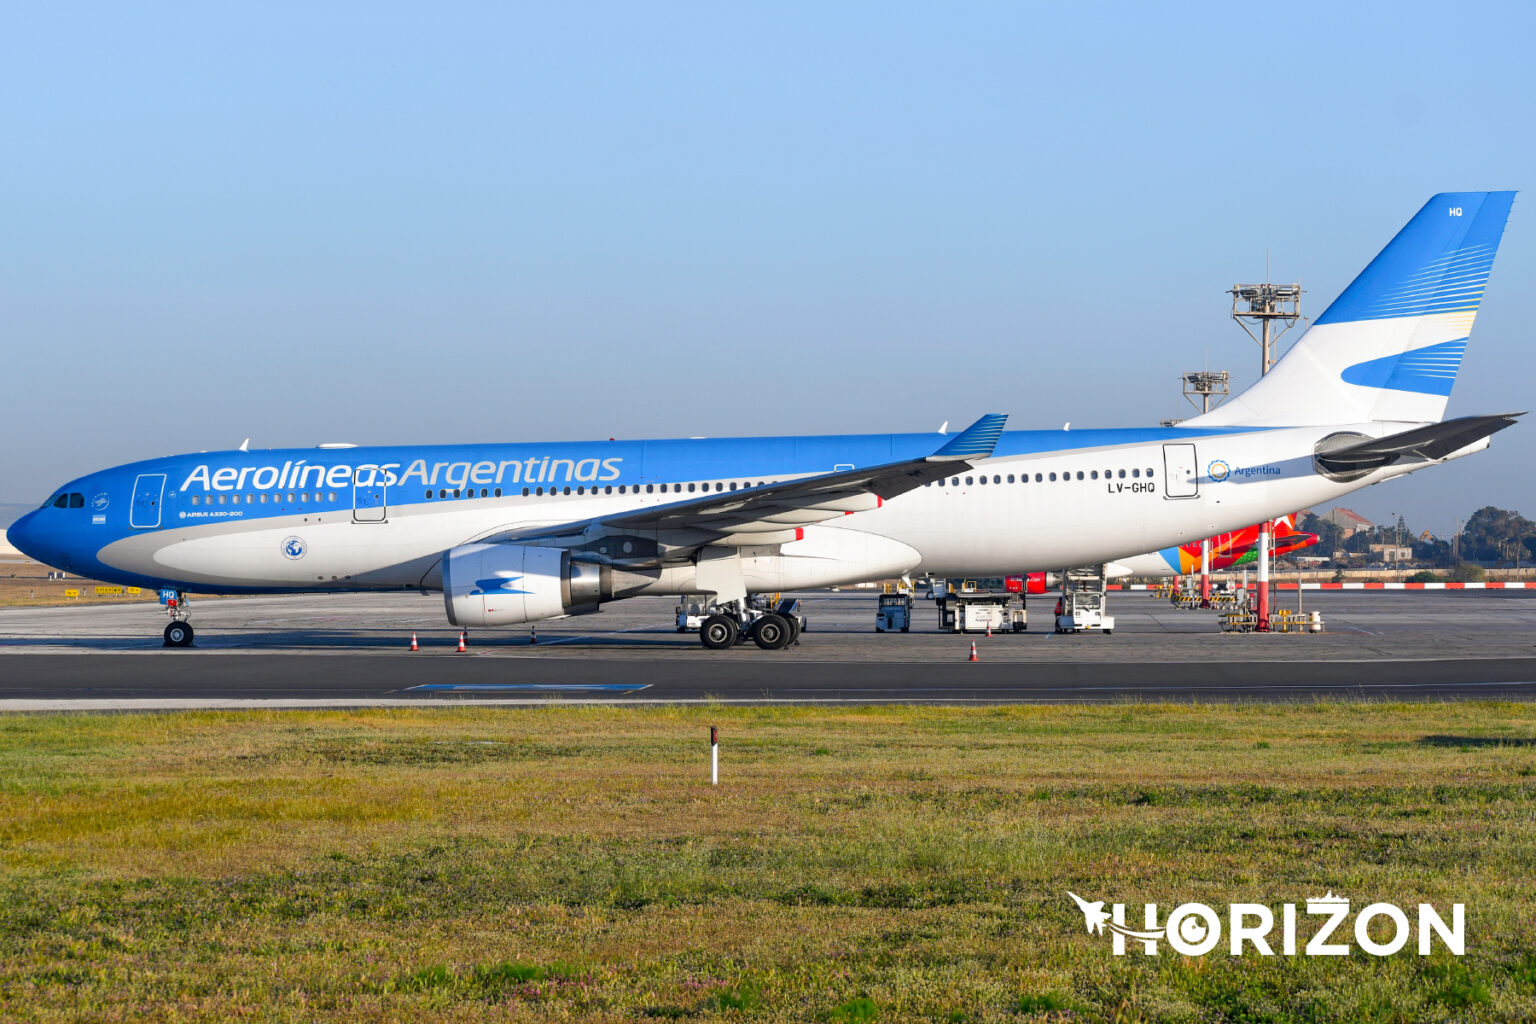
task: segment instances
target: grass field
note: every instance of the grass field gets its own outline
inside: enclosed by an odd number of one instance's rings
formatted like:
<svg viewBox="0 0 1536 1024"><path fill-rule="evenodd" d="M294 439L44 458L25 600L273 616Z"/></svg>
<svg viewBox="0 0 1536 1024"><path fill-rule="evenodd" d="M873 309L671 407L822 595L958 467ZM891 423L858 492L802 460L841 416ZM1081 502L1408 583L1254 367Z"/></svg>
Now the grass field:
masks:
<svg viewBox="0 0 1536 1024"><path fill-rule="evenodd" d="M717 1019L730 1021L1311 1020L1525 1020L1536 1007L1536 745L1536 708L1521 704L934 709L604 708L6 717L0 728L0 1020L404 1021ZM1064 892L1115 902L1302 902L1331 888L1356 902L1468 904L1467 955L1319 958L1113 956ZM722 785L708 786L707 725L722 727Z"/></svg>

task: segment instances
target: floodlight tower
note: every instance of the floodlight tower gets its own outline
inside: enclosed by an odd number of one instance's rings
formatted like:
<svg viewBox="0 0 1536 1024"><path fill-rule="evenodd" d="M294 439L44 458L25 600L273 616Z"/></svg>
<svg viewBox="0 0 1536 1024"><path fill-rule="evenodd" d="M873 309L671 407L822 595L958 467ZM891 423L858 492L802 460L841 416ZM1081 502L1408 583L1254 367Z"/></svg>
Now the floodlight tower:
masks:
<svg viewBox="0 0 1536 1024"><path fill-rule="evenodd" d="M1277 285L1266 282L1261 284L1236 284L1229 291L1233 301L1231 317L1261 346L1261 375L1268 373L1273 364L1273 347L1286 332L1300 320L1299 302L1302 291L1299 282L1287 285Z"/></svg>
<svg viewBox="0 0 1536 1024"><path fill-rule="evenodd" d="M1202 370L1185 373L1181 377L1184 397L1193 405L1198 405L1202 414L1209 412L1215 403L1218 407L1229 395L1230 372Z"/></svg>
<svg viewBox="0 0 1536 1024"><path fill-rule="evenodd" d="M1211 411L1213 398L1217 406L1229 396L1230 372L1204 370L1185 373L1182 377L1184 397L1193 405L1197 404L1202 414ZM1210 608L1210 537L1201 540L1200 587L1200 608Z"/></svg>
<svg viewBox="0 0 1536 1024"><path fill-rule="evenodd" d="M1261 347L1261 376L1267 374L1273 365L1273 345L1301 319L1299 303L1302 290L1298 282L1287 285L1276 285L1268 281L1260 284L1236 284L1228 291L1232 298L1232 317ZM1272 547L1272 524L1267 521L1260 526L1257 558L1258 578L1258 631L1268 632L1270 617L1269 571Z"/></svg>

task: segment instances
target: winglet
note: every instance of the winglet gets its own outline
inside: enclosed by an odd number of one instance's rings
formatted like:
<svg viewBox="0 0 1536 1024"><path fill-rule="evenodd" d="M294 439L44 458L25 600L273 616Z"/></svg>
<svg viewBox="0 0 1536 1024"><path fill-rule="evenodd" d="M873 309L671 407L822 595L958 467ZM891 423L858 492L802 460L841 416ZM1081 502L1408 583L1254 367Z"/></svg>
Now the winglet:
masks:
<svg viewBox="0 0 1536 1024"><path fill-rule="evenodd" d="M995 448L1007 419L1007 414L987 414L950 440L929 457L928 461L953 461L969 459L981 459L989 457Z"/></svg>

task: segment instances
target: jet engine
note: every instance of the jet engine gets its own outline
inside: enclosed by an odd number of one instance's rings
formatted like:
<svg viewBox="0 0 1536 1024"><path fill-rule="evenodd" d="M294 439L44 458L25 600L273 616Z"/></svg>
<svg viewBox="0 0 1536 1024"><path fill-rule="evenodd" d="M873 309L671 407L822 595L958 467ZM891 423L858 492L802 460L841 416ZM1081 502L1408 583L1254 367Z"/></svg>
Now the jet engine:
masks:
<svg viewBox="0 0 1536 1024"><path fill-rule="evenodd" d="M570 552L563 549L495 543L473 543L450 549L442 560L442 583L448 621L458 627L502 626L597 611L599 601L613 596L609 568L570 560Z"/></svg>

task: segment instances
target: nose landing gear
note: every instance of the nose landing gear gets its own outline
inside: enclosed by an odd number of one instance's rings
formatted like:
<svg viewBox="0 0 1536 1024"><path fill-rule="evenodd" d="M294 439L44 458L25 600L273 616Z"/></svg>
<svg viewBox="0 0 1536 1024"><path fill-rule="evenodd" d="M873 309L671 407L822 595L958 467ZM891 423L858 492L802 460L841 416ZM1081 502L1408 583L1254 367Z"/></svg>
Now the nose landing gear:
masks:
<svg viewBox="0 0 1536 1024"><path fill-rule="evenodd" d="M178 591L172 596L164 594L163 599L168 614L172 620L164 629L164 646L168 648L183 648L192 646L194 639L194 631L189 621L190 611L186 594Z"/></svg>

